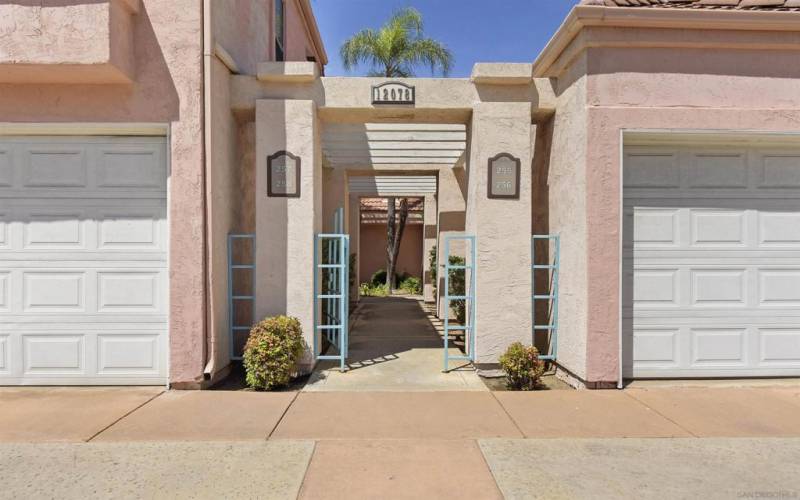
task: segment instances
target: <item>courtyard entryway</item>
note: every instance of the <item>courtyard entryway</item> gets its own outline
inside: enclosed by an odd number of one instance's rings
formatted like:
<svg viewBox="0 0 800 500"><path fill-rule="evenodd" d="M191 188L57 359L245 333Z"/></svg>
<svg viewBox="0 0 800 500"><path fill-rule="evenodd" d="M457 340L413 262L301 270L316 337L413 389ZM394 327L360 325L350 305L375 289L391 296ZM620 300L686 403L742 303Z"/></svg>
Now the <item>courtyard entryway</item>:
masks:
<svg viewBox="0 0 800 500"><path fill-rule="evenodd" d="M440 321L434 316L433 305L425 304L420 296L409 295L401 296L396 295L387 297L362 297L350 320L349 352L346 371L341 372L337 362L320 362L305 387L304 391L441 391L465 390L486 391L486 387L471 365L451 362L449 371L443 374L443 328ZM450 351L454 357L462 354L458 347L451 344Z"/></svg>

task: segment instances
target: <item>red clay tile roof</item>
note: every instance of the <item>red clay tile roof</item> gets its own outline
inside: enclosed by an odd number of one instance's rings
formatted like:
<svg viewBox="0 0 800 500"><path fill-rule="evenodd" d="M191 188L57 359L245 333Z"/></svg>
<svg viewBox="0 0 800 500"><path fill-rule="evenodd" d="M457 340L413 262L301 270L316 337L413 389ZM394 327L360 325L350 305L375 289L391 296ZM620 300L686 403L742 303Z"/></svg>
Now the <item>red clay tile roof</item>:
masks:
<svg viewBox="0 0 800 500"><path fill-rule="evenodd" d="M581 5L594 5L612 7L640 7L663 8L698 9L737 10L789 11L800 11L800 0L581 0Z"/></svg>

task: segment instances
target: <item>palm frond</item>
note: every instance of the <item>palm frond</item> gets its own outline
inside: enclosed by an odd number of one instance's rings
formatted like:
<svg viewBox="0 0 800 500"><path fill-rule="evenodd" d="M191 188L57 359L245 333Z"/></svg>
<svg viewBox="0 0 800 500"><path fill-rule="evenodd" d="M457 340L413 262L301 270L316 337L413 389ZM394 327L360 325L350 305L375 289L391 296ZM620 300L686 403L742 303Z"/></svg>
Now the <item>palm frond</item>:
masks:
<svg viewBox="0 0 800 500"><path fill-rule="evenodd" d="M441 69L443 76L447 76L452 68L453 60L453 56L450 50L445 46L439 42L430 38L423 38L415 40L409 45L406 58L414 64L424 64L430 67L432 73L434 73L437 67Z"/></svg>
<svg viewBox="0 0 800 500"><path fill-rule="evenodd" d="M342 45L340 52L344 69L348 71L362 63L370 66L369 76L410 77L414 75L414 66L425 65L430 66L432 74L438 67L446 77L453 65L453 55L443 44L435 40L423 37L423 22L421 13L412 7L396 11L391 17L379 30L365 29L355 34Z"/></svg>
<svg viewBox="0 0 800 500"><path fill-rule="evenodd" d="M340 55L344 69L349 70L361 63L375 64L377 58L375 53L375 49L378 39L378 34L370 29L364 29L354 35L349 39L344 42L340 49Z"/></svg>

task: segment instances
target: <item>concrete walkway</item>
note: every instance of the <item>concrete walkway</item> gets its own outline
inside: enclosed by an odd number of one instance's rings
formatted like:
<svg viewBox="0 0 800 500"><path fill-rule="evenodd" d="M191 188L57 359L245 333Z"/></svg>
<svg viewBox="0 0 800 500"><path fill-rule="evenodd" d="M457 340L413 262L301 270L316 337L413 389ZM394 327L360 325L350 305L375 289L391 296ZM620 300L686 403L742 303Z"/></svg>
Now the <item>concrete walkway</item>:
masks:
<svg viewBox="0 0 800 500"><path fill-rule="evenodd" d="M417 296L394 296L390 297L363 297L351 321L350 346L347 371L342 373L334 362L320 363L303 390L312 392L327 391L488 391L472 367L463 362L454 361L451 365L452 371L443 374L443 346L441 321L433 316L428 306ZM456 356L464 354L456 348L450 348L450 354Z"/></svg>
<svg viewBox="0 0 800 500"><path fill-rule="evenodd" d="M800 384L758 387L660 387L602 391L472 392L464 391L294 392L260 393L244 391L184 392L142 388L0 388L0 498L221 498L489 498L741 498L746 497L795 498L800 496Z"/></svg>

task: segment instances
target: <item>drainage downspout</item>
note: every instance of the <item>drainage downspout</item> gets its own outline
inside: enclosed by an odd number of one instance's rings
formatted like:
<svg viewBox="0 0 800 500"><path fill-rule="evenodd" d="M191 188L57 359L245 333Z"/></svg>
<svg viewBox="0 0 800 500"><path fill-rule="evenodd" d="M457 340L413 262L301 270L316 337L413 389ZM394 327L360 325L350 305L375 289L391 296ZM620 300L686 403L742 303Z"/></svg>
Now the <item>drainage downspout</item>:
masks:
<svg viewBox="0 0 800 500"><path fill-rule="evenodd" d="M211 334L212 330L211 299L211 288L209 268L210 254L212 246L209 240L211 220L209 210L211 203L209 188L210 162L209 148L211 127L210 123L211 115L210 108L211 100L210 91L211 61L213 44L211 30L211 0L203 0L201 9L202 25L202 55L203 59L202 70L203 100L203 139L202 143L204 170L202 178L204 197L203 205L204 215L204 233L203 238L204 246L203 279L205 287L204 300L205 325L204 330L205 360L206 360L201 387L210 381L216 369L215 357L216 349L215 340Z"/></svg>

